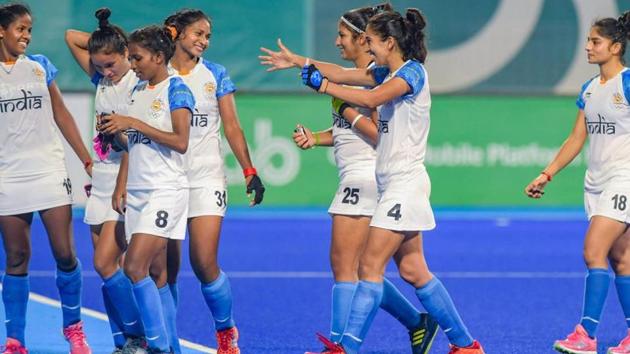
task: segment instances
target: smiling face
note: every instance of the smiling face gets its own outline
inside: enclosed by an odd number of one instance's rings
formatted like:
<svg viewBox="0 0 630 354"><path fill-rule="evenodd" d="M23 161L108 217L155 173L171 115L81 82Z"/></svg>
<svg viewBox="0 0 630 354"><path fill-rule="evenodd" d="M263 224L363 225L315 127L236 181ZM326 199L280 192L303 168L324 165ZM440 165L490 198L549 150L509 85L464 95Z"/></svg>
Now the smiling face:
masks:
<svg viewBox="0 0 630 354"><path fill-rule="evenodd" d="M183 51L192 57L201 57L204 51L208 48L211 31L210 23L205 19L201 19L185 27L183 32L178 39L176 43L177 49Z"/></svg>
<svg viewBox="0 0 630 354"><path fill-rule="evenodd" d="M615 58L620 59L621 43L613 42L612 39L602 36L596 27L592 27L589 34L585 48L587 55L588 62L591 64L597 64L601 65L607 63Z"/></svg>
<svg viewBox="0 0 630 354"><path fill-rule="evenodd" d="M344 24L340 21L338 25L338 34L335 43L336 47L340 49L340 55L342 59L350 61L355 61L360 53L361 47L359 43L359 39L361 35L357 35L352 31Z"/></svg>
<svg viewBox="0 0 630 354"><path fill-rule="evenodd" d="M130 67L128 58L129 54L127 49L123 54L114 52L108 53L101 51L90 55L91 62L97 72L98 72L108 79L115 83L117 82L126 74Z"/></svg>
<svg viewBox="0 0 630 354"><path fill-rule="evenodd" d="M154 54L149 50L143 47L138 43L132 43L129 44L129 61L132 69L140 80L150 80L155 77L161 66L163 66L163 62L160 58L164 56Z"/></svg>
<svg viewBox="0 0 630 354"><path fill-rule="evenodd" d="M30 15L26 14L16 18L14 21L9 24L7 28L0 26L0 45L2 49L10 58L14 59L25 53L28 46L31 40L32 24L32 20Z"/></svg>
<svg viewBox="0 0 630 354"><path fill-rule="evenodd" d="M376 65L387 65L389 56L392 52L393 48L393 38L391 37L384 39L381 38L380 34L376 33L368 24L366 31L366 38L369 48L369 52L373 57Z"/></svg>

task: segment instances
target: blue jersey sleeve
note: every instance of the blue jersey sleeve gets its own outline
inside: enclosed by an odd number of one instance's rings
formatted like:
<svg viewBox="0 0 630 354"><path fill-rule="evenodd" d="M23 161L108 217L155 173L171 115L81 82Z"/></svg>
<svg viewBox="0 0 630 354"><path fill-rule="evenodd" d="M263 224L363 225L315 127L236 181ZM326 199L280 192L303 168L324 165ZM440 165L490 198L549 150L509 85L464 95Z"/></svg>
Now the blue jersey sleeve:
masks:
<svg viewBox="0 0 630 354"><path fill-rule="evenodd" d="M585 108L585 104L584 95L587 88L591 82L594 78L592 78L588 80L582 87L578 97L576 101L576 104L579 109L582 110Z"/></svg>
<svg viewBox="0 0 630 354"><path fill-rule="evenodd" d="M424 70L419 62L414 61L410 61L401 68L396 72L395 77L403 78L410 88L410 92L402 97L412 97L418 94L422 89L424 85L426 77Z"/></svg>
<svg viewBox="0 0 630 354"><path fill-rule="evenodd" d="M58 71L56 67L52 64L48 58L43 55L38 54L36 55L27 55L28 58L40 64L43 68L45 72L47 85L50 85L57 75Z"/></svg>
<svg viewBox="0 0 630 354"><path fill-rule="evenodd" d="M379 85L383 83L389 74L390 72L389 68L386 66L374 66L371 68L371 72L377 85Z"/></svg>
<svg viewBox="0 0 630 354"><path fill-rule="evenodd" d="M227 72L226 68L218 64L210 62L204 59L203 62L207 69L211 71L217 83L216 92L216 98L218 99L228 94L232 93L236 91L236 87L229 76Z"/></svg>
<svg viewBox="0 0 630 354"><path fill-rule="evenodd" d="M168 96L170 107L169 106L171 112L181 108L185 108L193 112L195 107L195 100L191 91L188 86L184 83L182 79L178 77L170 78L170 84L168 94Z"/></svg>
<svg viewBox="0 0 630 354"><path fill-rule="evenodd" d="M100 81L104 76L101 74L97 72L96 71L92 77L91 78L91 82L95 85L93 86L98 86L98 85Z"/></svg>
<svg viewBox="0 0 630 354"><path fill-rule="evenodd" d="M626 102L630 104L630 70L625 70L622 74L622 85L624 94L626 101Z"/></svg>

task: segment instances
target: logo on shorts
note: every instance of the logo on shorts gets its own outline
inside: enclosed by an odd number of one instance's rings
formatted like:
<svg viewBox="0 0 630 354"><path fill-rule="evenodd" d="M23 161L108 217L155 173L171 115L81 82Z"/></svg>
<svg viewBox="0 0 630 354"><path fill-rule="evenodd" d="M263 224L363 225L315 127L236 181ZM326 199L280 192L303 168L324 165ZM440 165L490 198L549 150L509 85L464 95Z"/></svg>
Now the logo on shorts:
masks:
<svg viewBox="0 0 630 354"><path fill-rule="evenodd" d="M65 178L63 181L63 187L65 187L67 194L70 195L72 194L72 186L71 181L69 178Z"/></svg>

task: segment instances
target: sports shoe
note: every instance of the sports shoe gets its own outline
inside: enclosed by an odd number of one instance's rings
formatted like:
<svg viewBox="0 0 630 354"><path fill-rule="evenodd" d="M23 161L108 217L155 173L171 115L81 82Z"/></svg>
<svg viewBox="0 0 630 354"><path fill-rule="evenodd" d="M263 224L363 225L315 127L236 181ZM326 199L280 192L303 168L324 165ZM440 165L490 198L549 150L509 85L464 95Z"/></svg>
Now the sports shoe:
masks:
<svg viewBox="0 0 630 354"><path fill-rule="evenodd" d="M459 347L451 344L449 354L485 354L480 344L477 340L474 340L472 345L471 345L467 347Z"/></svg>
<svg viewBox="0 0 630 354"><path fill-rule="evenodd" d="M317 336L320 341L324 344L325 348L323 351L319 352L305 352L305 354L319 354L323 353L330 354L344 354L346 353L343 347L339 344L333 342L326 337L319 333L317 333Z"/></svg>
<svg viewBox="0 0 630 354"><path fill-rule="evenodd" d="M116 347L112 353L110 354L123 354L123 349L121 348Z"/></svg>
<svg viewBox="0 0 630 354"><path fill-rule="evenodd" d="M145 339L141 337L135 338L127 338L126 342L123 347L121 354L148 354L148 345Z"/></svg>
<svg viewBox="0 0 630 354"><path fill-rule="evenodd" d="M85 334L83 330L83 325L82 321L80 321L63 329L63 334L65 338L70 344L70 354L91 354L92 352L86 340Z"/></svg>
<svg viewBox="0 0 630 354"><path fill-rule="evenodd" d="M3 354L28 354L28 350L22 345L22 343L15 339L8 337L5 345L1 347L2 353Z"/></svg>
<svg viewBox="0 0 630 354"><path fill-rule="evenodd" d="M433 341L438 331L439 326L436 320L426 313L420 313L420 322L416 327L409 331L409 335L411 343L412 354L425 354L429 353Z"/></svg>
<svg viewBox="0 0 630 354"><path fill-rule="evenodd" d="M630 354L630 330L628 330L628 335L624 338L621 341L616 347L610 347L607 352L607 354Z"/></svg>
<svg viewBox="0 0 630 354"><path fill-rule="evenodd" d="M568 335L566 339L555 341L553 348L558 352L570 354L597 354L597 343L596 339L591 339L582 325L578 324L573 332Z"/></svg>
<svg viewBox="0 0 630 354"><path fill-rule="evenodd" d="M237 343L239 336L236 326L228 329L216 332L217 342L217 354L240 354L240 350Z"/></svg>

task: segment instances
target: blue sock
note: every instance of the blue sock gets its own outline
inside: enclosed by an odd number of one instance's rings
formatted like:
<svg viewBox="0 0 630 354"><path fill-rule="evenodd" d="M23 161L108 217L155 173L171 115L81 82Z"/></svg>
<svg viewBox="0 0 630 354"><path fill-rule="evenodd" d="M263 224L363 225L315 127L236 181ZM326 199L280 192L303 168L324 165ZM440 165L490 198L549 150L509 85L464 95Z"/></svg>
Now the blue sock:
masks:
<svg viewBox="0 0 630 354"><path fill-rule="evenodd" d="M353 282L335 282L332 289L331 320L330 340L334 342L340 342L349 314L353 296L357 286L357 283Z"/></svg>
<svg viewBox="0 0 630 354"><path fill-rule="evenodd" d="M172 349L175 354L181 354L181 348L179 343L179 339L177 334L176 321L176 309L175 304L168 284L163 287L158 289L162 305L164 319L167 332L168 336L168 340L170 345Z"/></svg>
<svg viewBox="0 0 630 354"><path fill-rule="evenodd" d="M382 300L383 292L383 283L379 283L366 281L359 281L358 285L352 300L351 308L346 327L342 336L341 343L348 354L353 354L358 353L360 347L376 314Z"/></svg>
<svg viewBox="0 0 630 354"><path fill-rule="evenodd" d="M140 337L144 336L144 331L140 317L138 306L133 293L131 281L125 275L121 268L110 277L104 280L103 287L109 298L120 320L119 324L124 333L129 336Z"/></svg>
<svg viewBox="0 0 630 354"><path fill-rule="evenodd" d="M122 324L118 312L113 305L106 289L104 285L101 288L105 307L109 322L113 338L114 345L118 348L122 348L126 341L126 339L122 329Z"/></svg>
<svg viewBox="0 0 630 354"><path fill-rule="evenodd" d="M13 338L25 345L25 323L27 306L30 288L28 275L18 276L6 274L3 279L3 285L2 296L5 309L5 324L7 333L7 337Z"/></svg>
<svg viewBox="0 0 630 354"><path fill-rule="evenodd" d="M416 295L429 314L436 320L447 336L451 343L459 347L466 347L472 345L473 339L467 329L457 311L448 292L438 278L434 277L428 283L421 287L416 289Z"/></svg>
<svg viewBox="0 0 630 354"><path fill-rule="evenodd" d="M604 305L607 297L610 280L610 277L607 269L597 268L589 269L585 279L585 290L582 316L580 324L584 327L590 337L594 339Z"/></svg>
<svg viewBox="0 0 630 354"><path fill-rule="evenodd" d="M383 297L380 306L383 309L395 318L409 330L411 330L418 326L420 322L420 313L394 285L388 279L384 278L384 284Z"/></svg>
<svg viewBox="0 0 630 354"><path fill-rule="evenodd" d="M168 284L174 303L176 308L178 307L179 298L178 289L177 283L175 282L176 283Z"/></svg>
<svg viewBox="0 0 630 354"><path fill-rule="evenodd" d="M630 328L630 276L625 276L617 275L615 281L617 292L621 306L623 310L627 326Z"/></svg>
<svg viewBox="0 0 630 354"><path fill-rule="evenodd" d="M158 350L162 352L168 352L170 351L161 302L159 293L155 283L148 275L147 277L132 285L134 296L135 296L145 332L145 337L150 349L154 350Z"/></svg>
<svg viewBox="0 0 630 354"><path fill-rule="evenodd" d="M69 272L65 272L57 268L56 275L56 284L58 288L62 305L63 323L63 327L65 328L73 324L78 323L81 319L81 302L82 280L82 268L79 259L76 259L77 264L74 270Z"/></svg>
<svg viewBox="0 0 630 354"><path fill-rule="evenodd" d="M213 316L216 331L219 331L231 328L235 326L232 311L232 295L229 280L224 272L221 270L219 276L213 282L206 284L201 284L201 290L204 298Z"/></svg>

